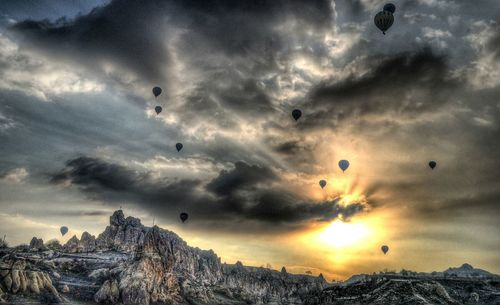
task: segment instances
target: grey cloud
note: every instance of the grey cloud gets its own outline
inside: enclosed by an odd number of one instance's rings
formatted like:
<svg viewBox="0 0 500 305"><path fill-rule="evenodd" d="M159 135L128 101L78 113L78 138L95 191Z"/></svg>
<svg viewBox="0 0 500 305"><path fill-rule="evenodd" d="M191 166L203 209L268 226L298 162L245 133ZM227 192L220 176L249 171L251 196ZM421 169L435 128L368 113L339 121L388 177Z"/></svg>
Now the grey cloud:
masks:
<svg viewBox="0 0 500 305"><path fill-rule="evenodd" d="M280 44L278 35L272 31L274 25L290 17L294 18L317 29L329 26L331 9L328 1L265 1L257 3L249 2L215 1L169 1L149 0L140 2L128 0L116 0L103 7L98 7L86 15L80 16L73 20L56 22L27 20L16 24L12 29L17 33L24 35L32 44L62 55L74 53L86 64L93 63L99 64L103 61L117 61L122 66L129 67L146 80L160 82L168 79L164 69L171 63L170 53L167 47L167 43L172 34L171 29L187 29L185 36L189 49L201 49L201 52L208 52L207 48L226 53L231 56L248 54L252 52L260 53L274 44Z"/></svg>
<svg viewBox="0 0 500 305"><path fill-rule="evenodd" d="M257 185L257 184L266 183L270 181L277 180L278 177L269 169L253 165L249 165L243 162L236 162L233 169L230 171L223 170L220 174L207 185L208 190L216 194L223 196L231 195L234 191L245 188Z"/></svg>
<svg viewBox="0 0 500 305"><path fill-rule="evenodd" d="M237 162L232 170L223 170L205 186L202 181L185 179L179 180L152 178L148 172L137 172L123 166L88 157L80 157L68 161L62 172L52 175L51 182L58 184L71 183L85 193L89 198L103 200L107 202L132 202L170 219L177 218L178 212L185 211L197 216L194 221L201 225L207 222L216 222L229 224L237 222L252 227L252 223L274 223L274 230L300 226L306 221L327 221L335 218L340 214L347 219L364 210L364 203L356 203L345 207L338 203L338 199L319 203L309 202L294 195L282 187L271 187L269 183L276 183L279 179L270 169L241 162Z"/></svg>
<svg viewBox="0 0 500 305"><path fill-rule="evenodd" d="M450 93L459 86L458 80L453 79L444 57L434 54L431 50L427 49L417 53L404 53L380 58L372 57L367 60L369 71L361 77L353 75L342 81L331 83L325 82L318 85L311 91L308 104L315 111L307 117L305 126L334 125L340 121L347 119L351 119L356 116L362 117L366 115L377 114L381 115L391 113L401 116L421 115L430 111L435 111L440 107L450 101ZM409 91L416 95L408 98Z"/></svg>

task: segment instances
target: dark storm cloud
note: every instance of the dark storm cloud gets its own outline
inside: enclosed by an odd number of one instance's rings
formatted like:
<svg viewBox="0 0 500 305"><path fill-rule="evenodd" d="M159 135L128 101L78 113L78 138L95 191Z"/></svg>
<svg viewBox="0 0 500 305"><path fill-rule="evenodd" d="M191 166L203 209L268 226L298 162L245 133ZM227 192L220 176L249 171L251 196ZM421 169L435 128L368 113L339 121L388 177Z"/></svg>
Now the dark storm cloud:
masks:
<svg viewBox="0 0 500 305"><path fill-rule="evenodd" d="M109 0L87 0L83 1L77 0L39 0L35 1L29 0L2 0L0 8L0 19L2 17L11 18L15 20L36 19L58 19L62 16L71 17L80 14L85 14L87 13L97 6L106 4Z"/></svg>
<svg viewBox="0 0 500 305"><path fill-rule="evenodd" d="M293 141L288 141L281 143L280 143L275 147L275 151L276 151L282 154L288 155L292 155L300 152L303 148L300 142L292 140Z"/></svg>
<svg viewBox="0 0 500 305"><path fill-rule="evenodd" d="M279 182L279 179L273 171L268 168L237 162L232 170L223 170L205 186L198 180L172 180L152 178L149 173L137 172L121 165L113 164L96 158L80 157L68 161L64 170L52 176L51 181L57 184L71 183L84 192L89 198L115 202L131 201L171 219L177 217L177 212L186 211L194 215L201 224L203 221L225 223L246 222L251 226L251 222L266 223L273 223L278 230L284 226L299 226L305 221L327 221L335 218L341 213L346 220L364 209L362 202L345 207L335 200L318 203L308 202L279 187L271 187L271 184Z"/></svg>
<svg viewBox="0 0 500 305"><path fill-rule="evenodd" d="M420 115L429 111L435 111L450 100L450 93L458 87L459 82L451 77L445 57L434 54L429 48L416 53L404 53L382 58L372 57L367 60L370 71L360 77L354 75L339 82L318 84L310 93L308 105L316 110L307 117L307 125L315 125L333 123L357 116L392 113L402 116ZM412 98L411 94L417 95Z"/></svg>
<svg viewBox="0 0 500 305"><path fill-rule="evenodd" d="M54 175L50 180L55 184L70 180L74 184L80 185L91 191L96 188L108 189L114 191L126 191L129 186L148 178L147 175L141 175L133 171L121 166L104 162L100 162L96 159L81 157L67 162L66 167L71 170Z"/></svg>
<svg viewBox="0 0 500 305"><path fill-rule="evenodd" d="M224 196L231 195L234 191L251 186L254 186L260 183L266 183L278 179L278 178L270 169L261 167L254 165L249 165L243 162L237 162L233 165L236 167L230 171L223 170L220 174L207 185L207 190L219 195Z"/></svg>
<svg viewBox="0 0 500 305"><path fill-rule="evenodd" d="M198 50L202 53L212 51L223 52L230 56L243 55L255 53L257 57L275 50L283 44L273 27L287 18L293 18L316 29L330 26L331 9L328 1L261 1L257 2L239 1L205 1L201 0L183 1L171 1L149 0L144 1L124 0L115 0L108 5L97 8L88 14L79 17L74 20L56 22L27 20L16 24L13 28L17 33L21 33L34 45L58 54L75 58L85 64L93 63L97 65L107 61L115 62L138 73L144 79L158 82L168 80L165 70L171 62L170 55L167 45L174 29L181 29L186 32L183 37L186 41L186 50Z"/></svg>
<svg viewBox="0 0 500 305"><path fill-rule="evenodd" d="M89 14L77 18L73 21L62 20L54 23L47 20L41 21L26 20L17 24L11 29L26 36L34 45L61 56L78 56L83 64L99 65L103 62L116 60L119 64L130 68L150 80L159 80L164 78L159 66L168 62L168 53L161 40L157 38L149 28L155 27L156 18L154 14L148 16L147 11L155 12L157 8L151 1L123 3L125 1L114 1L108 5L92 10Z"/></svg>

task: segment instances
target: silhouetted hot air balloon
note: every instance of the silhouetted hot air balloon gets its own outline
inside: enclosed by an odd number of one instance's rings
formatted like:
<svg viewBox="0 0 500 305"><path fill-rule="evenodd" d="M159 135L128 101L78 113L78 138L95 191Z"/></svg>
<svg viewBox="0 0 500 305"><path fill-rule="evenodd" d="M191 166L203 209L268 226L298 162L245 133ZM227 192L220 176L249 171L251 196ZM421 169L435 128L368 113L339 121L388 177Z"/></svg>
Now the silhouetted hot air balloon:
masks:
<svg viewBox="0 0 500 305"><path fill-rule="evenodd" d="M296 121L300 118L302 114L301 110L297 109L294 109L292 112L292 116Z"/></svg>
<svg viewBox="0 0 500 305"><path fill-rule="evenodd" d="M181 143L176 143L176 145L175 145L178 152L183 148L183 144Z"/></svg>
<svg viewBox="0 0 500 305"><path fill-rule="evenodd" d="M326 180L321 180L320 179L319 184L321 187L322 188L324 188L326 185L327 184Z"/></svg>
<svg viewBox="0 0 500 305"><path fill-rule="evenodd" d="M383 33L385 36L385 33L392 25L394 21L394 17L392 13L389 11L381 11L375 15L374 22L375 24Z"/></svg>
<svg viewBox="0 0 500 305"><path fill-rule="evenodd" d="M384 254L384 255L389 251L389 247L387 245L383 245L381 248L381 250Z"/></svg>
<svg viewBox="0 0 500 305"><path fill-rule="evenodd" d="M60 231L63 237L68 231L68 228L66 226L62 226L60 229Z"/></svg>
<svg viewBox="0 0 500 305"><path fill-rule="evenodd" d="M157 115L162 111L162 107L160 106L156 106L155 109L155 111Z"/></svg>
<svg viewBox="0 0 500 305"><path fill-rule="evenodd" d="M162 92L162 89L160 87L156 86L154 87L153 87L152 91L155 97L155 98L159 96Z"/></svg>
<svg viewBox="0 0 500 305"><path fill-rule="evenodd" d="M182 222L184 223L188 218L188 214L184 212L180 213L180 216L179 216Z"/></svg>
<svg viewBox="0 0 500 305"><path fill-rule="evenodd" d="M437 165L436 161L430 161L429 163L429 167L433 170L436 166Z"/></svg>
<svg viewBox="0 0 500 305"><path fill-rule="evenodd" d="M338 164L340 168L341 168L344 173L346 171L350 164L348 160L340 160Z"/></svg>
<svg viewBox="0 0 500 305"><path fill-rule="evenodd" d="M396 9L396 6L395 5L391 3L388 3L384 5L383 10L384 11L390 12L390 13L394 14Z"/></svg>

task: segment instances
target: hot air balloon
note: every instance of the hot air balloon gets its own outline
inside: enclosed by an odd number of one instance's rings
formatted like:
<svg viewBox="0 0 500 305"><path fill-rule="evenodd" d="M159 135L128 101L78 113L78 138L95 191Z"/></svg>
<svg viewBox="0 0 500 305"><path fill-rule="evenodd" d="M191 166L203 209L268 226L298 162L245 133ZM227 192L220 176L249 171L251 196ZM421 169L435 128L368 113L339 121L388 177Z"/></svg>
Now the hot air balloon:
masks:
<svg viewBox="0 0 500 305"><path fill-rule="evenodd" d="M154 87L153 87L152 91L156 99L162 92L162 89L160 87L156 86Z"/></svg>
<svg viewBox="0 0 500 305"><path fill-rule="evenodd" d="M188 218L188 214L184 212L180 213L180 216L179 216L182 222L184 223Z"/></svg>
<svg viewBox="0 0 500 305"><path fill-rule="evenodd" d="M66 226L62 226L60 229L60 231L63 237L68 231L68 228Z"/></svg>
<svg viewBox="0 0 500 305"><path fill-rule="evenodd" d="M429 167L433 170L436 166L437 165L436 161L430 161L429 163Z"/></svg>
<svg viewBox="0 0 500 305"><path fill-rule="evenodd" d="M338 164L340 168L341 168L344 173L346 171L349 166L350 165L348 160L340 160Z"/></svg>
<svg viewBox="0 0 500 305"><path fill-rule="evenodd" d="M297 109L294 109L292 112L292 116L296 121L300 118L302 114L301 110Z"/></svg>
<svg viewBox="0 0 500 305"><path fill-rule="evenodd" d="M156 106L155 109L155 111L157 115L162 111L162 107L160 106Z"/></svg>
<svg viewBox="0 0 500 305"><path fill-rule="evenodd" d="M383 33L385 36L385 33L392 25L394 21L394 17L392 13L389 11L380 11L380 12L376 14L374 20L375 24Z"/></svg>
<svg viewBox="0 0 500 305"><path fill-rule="evenodd" d="M322 188L324 188L326 185L327 184L326 180L321 180L320 179L319 184L321 187Z"/></svg>
<svg viewBox="0 0 500 305"><path fill-rule="evenodd" d="M396 9L395 5L391 3L388 3L384 5L383 10L384 11L390 12L390 13L394 14Z"/></svg>
<svg viewBox="0 0 500 305"><path fill-rule="evenodd" d="M178 152L183 148L183 144L181 143L176 143L176 145L175 145Z"/></svg>
<svg viewBox="0 0 500 305"><path fill-rule="evenodd" d="M383 245L381 248L381 250L384 254L384 255L389 251L389 247L387 245Z"/></svg>

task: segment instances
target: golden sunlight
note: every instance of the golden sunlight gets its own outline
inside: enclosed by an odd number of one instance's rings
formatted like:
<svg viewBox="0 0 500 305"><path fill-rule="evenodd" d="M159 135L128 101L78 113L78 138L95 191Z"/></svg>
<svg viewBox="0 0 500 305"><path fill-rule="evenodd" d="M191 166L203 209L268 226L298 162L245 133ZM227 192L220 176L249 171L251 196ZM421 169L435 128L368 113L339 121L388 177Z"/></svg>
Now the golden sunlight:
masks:
<svg viewBox="0 0 500 305"><path fill-rule="evenodd" d="M322 244L328 245L337 248L342 248L351 246L356 244L370 236L372 232L368 226L361 222L358 223L344 222L340 220L335 220L323 231L318 235L318 237Z"/></svg>

